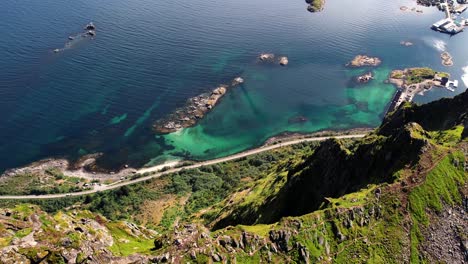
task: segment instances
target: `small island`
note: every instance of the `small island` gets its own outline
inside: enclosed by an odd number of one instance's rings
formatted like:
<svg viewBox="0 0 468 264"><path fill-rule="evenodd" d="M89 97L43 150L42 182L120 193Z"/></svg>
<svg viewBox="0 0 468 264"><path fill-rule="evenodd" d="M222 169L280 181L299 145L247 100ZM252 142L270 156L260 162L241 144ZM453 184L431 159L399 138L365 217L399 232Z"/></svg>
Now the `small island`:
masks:
<svg viewBox="0 0 468 264"><path fill-rule="evenodd" d="M153 126L154 131L161 134L165 134L175 132L181 129L193 126L211 110L227 92L229 88L235 87L243 83L245 79L238 77L232 81L230 85L221 85L208 93L204 93L195 97L190 98L184 106L175 110L174 112L163 118L155 122Z"/></svg>
<svg viewBox="0 0 468 264"><path fill-rule="evenodd" d="M346 66L351 67L356 67L354 68L361 67L365 67L370 66L374 67L379 65L381 64L381 60L379 58L375 57L370 57L366 55L357 55L352 61L346 64Z"/></svg>
<svg viewBox="0 0 468 264"><path fill-rule="evenodd" d="M367 83L373 79L373 75L372 72L367 72L369 73L366 73L362 75L356 77L355 79L357 83L363 84Z"/></svg>
<svg viewBox="0 0 468 264"><path fill-rule="evenodd" d="M325 3L325 0L306 0L306 4L307 2L309 5L307 8L308 11L313 13L322 11L324 7Z"/></svg>
<svg viewBox="0 0 468 264"><path fill-rule="evenodd" d="M454 63L453 62L452 56L447 52L446 51L441 54L442 64L447 67L453 66Z"/></svg>
<svg viewBox="0 0 468 264"><path fill-rule="evenodd" d="M274 58L276 58L275 54L269 53L263 53L258 56L258 59L262 62L277 63L282 66L287 66L289 62L289 61L288 57L284 56L282 56L277 59Z"/></svg>
<svg viewBox="0 0 468 264"><path fill-rule="evenodd" d="M399 90L396 95L390 107L389 112L390 112L396 109L404 102L411 102L416 94L424 94L424 92L429 90L434 87L445 87L446 83L447 83L450 76L448 73L442 72L437 72L430 68L410 68L402 70L396 70L392 71L388 80L391 83L397 86Z"/></svg>

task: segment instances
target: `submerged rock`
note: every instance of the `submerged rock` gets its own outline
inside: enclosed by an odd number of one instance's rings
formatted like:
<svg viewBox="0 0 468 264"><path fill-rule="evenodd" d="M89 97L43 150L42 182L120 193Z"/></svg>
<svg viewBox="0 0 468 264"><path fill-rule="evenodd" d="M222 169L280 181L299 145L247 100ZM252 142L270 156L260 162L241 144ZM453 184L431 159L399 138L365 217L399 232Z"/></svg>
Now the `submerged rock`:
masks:
<svg viewBox="0 0 468 264"><path fill-rule="evenodd" d="M288 119L288 123L292 124L297 123L304 123L308 121L308 118L304 116L296 116L292 117Z"/></svg>
<svg viewBox="0 0 468 264"><path fill-rule="evenodd" d="M400 45L405 46L407 47L415 45L411 42L409 41L402 41L401 40Z"/></svg>
<svg viewBox="0 0 468 264"><path fill-rule="evenodd" d="M212 109L227 92L229 88L235 87L245 81L240 77L236 77L231 83L231 85L220 85L209 93L204 93L195 97L190 98L184 106L175 110L175 111L164 118L159 120L154 123L153 128L157 133L165 134L175 132L183 128L191 127L197 123L199 119L203 118L206 113Z"/></svg>
<svg viewBox="0 0 468 264"><path fill-rule="evenodd" d="M87 24L84 29L87 30L95 30L96 28L94 24L92 23L94 22L91 22Z"/></svg>

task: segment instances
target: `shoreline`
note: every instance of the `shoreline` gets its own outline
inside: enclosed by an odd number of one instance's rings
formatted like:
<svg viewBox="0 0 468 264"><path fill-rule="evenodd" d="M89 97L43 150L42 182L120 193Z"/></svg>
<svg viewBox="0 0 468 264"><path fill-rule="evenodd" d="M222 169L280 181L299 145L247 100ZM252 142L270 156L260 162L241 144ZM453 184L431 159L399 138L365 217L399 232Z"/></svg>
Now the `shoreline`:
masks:
<svg viewBox="0 0 468 264"><path fill-rule="evenodd" d="M444 78L446 78L445 83L451 75L444 72L436 72L435 70L428 68L406 68L402 70L393 70L389 75L387 82L393 84L397 89L397 90L387 110L385 115L398 109L400 105L406 102L411 102L418 93L422 95L435 87L441 88L445 88L444 82Z"/></svg>
<svg viewBox="0 0 468 264"><path fill-rule="evenodd" d="M59 169L65 176L81 178L90 181L98 181L101 183L112 181L111 185L134 176L154 172L161 172L176 168L189 166L195 162L198 163L208 162L211 160L168 160L161 164L146 167L134 168L125 166L124 168L119 170L106 172L87 170L87 166L95 164L96 158L102 154L98 153L85 156L81 158L75 163L65 158L48 158L33 162L22 167L12 168L7 170L0 175L0 179L28 173L39 175L49 169ZM312 133L288 132L283 132L268 138L260 146L253 146L237 153L213 159L217 160L260 149L268 148L280 144L285 144L290 145L290 142L301 140L307 141L319 138L330 137L340 137L355 134L368 134L376 128L364 127L360 128L354 128L346 130L325 130Z"/></svg>
<svg viewBox="0 0 468 264"><path fill-rule="evenodd" d="M51 199L75 197L116 189L127 185L139 183L169 174L178 172L189 169L194 169L202 167L235 160L245 157L258 154L267 151L273 150L279 148L307 142L316 142L323 141L334 138L339 139L357 139L364 138L368 134L350 134L350 135L319 137L315 137L292 140L267 146L263 146L244 151L239 153L228 156L222 158L214 159L178 167L170 168L166 170L159 171L152 169L155 167L148 168L145 175L139 175L140 177L119 180L110 184L99 185L93 185L92 189L83 190L75 192L40 195L4 195L0 196L0 200L18 200L41 199Z"/></svg>

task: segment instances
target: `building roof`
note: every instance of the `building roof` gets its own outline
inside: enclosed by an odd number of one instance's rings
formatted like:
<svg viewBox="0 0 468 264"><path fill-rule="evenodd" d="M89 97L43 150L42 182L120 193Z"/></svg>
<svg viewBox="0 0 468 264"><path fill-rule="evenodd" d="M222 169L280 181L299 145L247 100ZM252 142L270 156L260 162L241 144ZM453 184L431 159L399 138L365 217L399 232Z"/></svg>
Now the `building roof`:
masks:
<svg viewBox="0 0 468 264"><path fill-rule="evenodd" d="M443 19L433 24L433 27L437 27L437 28L441 26L446 23L451 21L451 19L446 18L444 19Z"/></svg>

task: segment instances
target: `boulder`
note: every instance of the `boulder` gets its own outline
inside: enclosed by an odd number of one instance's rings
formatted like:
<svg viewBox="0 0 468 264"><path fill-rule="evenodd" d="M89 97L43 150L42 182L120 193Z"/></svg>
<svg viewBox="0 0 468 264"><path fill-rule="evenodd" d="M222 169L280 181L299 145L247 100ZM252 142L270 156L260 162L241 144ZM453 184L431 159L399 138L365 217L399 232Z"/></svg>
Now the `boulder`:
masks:
<svg viewBox="0 0 468 264"><path fill-rule="evenodd" d="M270 53L262 53L259 57L260 60L263 61L270 61L274 59L275 55Z"/></svg>
<svg viewBox="0 0 468 264"><path fill-rule="evenodd" d="M244 83L244 79L240 77L235 78L232 82L232 86L236 86L241 84Z"/></svg>
<svg viewBox="0 0 468 264"><path fill-rule="evenodd" d="M289 62L287 57L281 57L279 62L281 66L285 66L288 65Z"/></svg>
<svg viewBox="0 0 468 264"><path fill-rule="evenodd" d="M87 24L84 29L87 30L95 30L96 28L94 24L92 23L94 22L91 22Z"/></svg>
<svg viewBox="0 0 468 264"><path fill-rule="evenodd" d="M290 249L288 245L288 243L291 237L291 232L286 230L282 230L274 231L276 230L271 230L269 233L270 240L276 244L279 250L283 251L284 252L288 252Z"/></svg>

